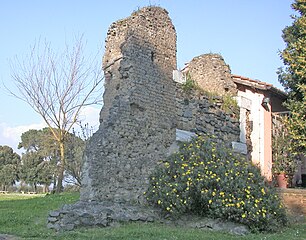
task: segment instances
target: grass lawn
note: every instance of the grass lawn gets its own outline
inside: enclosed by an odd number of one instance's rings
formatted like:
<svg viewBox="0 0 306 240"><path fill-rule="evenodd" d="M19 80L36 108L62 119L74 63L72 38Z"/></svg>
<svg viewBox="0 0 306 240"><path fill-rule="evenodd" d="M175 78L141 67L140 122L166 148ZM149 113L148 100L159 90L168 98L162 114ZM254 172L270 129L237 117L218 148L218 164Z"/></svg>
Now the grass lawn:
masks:
<svg viewBox="0 0 306 240"><path fill-rule="evenodd" d="M57 233L46 228L46 222L48 211L57 209L62 205L66 203L72 203L78 200L80 194L74 193L66 193L59 195L18 195L12 194L0 195L0 234L9 234L17 236L23 239L89 239L108 239L112 240L116 239L129 240L145 239L146 240L172 240L217 239L228 240L235 239L269 239L274 240L306 239L306 223L293 225L288 228L280 229L280 232L275 234L251 234L243 237L231 235L226 233L207 231L195 229L179 228L171 226L167 226L156 223L145 224L135 223L124 224L120 226L111 228L89 228L91 229L82 228L75 231L61 233Z"/></svg>

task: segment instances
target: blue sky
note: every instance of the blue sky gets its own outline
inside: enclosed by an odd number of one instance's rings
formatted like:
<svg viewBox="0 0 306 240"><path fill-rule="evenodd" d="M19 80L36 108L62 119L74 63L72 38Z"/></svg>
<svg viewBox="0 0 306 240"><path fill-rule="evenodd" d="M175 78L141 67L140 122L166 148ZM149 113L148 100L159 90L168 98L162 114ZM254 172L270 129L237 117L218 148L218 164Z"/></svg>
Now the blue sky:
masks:
<svg viewBox="0 0 306 240"><path fill-rule="evenodd" d="M56 48L62 48L66 42L70 42L77 35L83 34L87 44L86 48L89 53L95 53L100 48L104 49L104 42L109 25L116 20L127 17L134 11L141 7L149 5L157 5L167 9L177 31L177 60L178 68L182 68L186 62L190 61L194 57L206 53L220 53L231 67L232 73L271 83L277 87L281 87L277 80L276 69L282 65L278 52L285 47L281 36L283 27L290 25L292 21L290 15L294 13L290 6L293 0L220 0L216 1L206 0L116 0L109 1L95 0L26 0L0 0L0 81L12 89L12 80L10 76L10 60L16 56L21 57L28 53L32 45L40 39L47 39ZM39 128L43 126L41 118L26 104L8 95L2 86L0 86L0 145L8 145L16 149L21 132L25 131L30 128ZM98 124L98 115L99 109L87 108L88 122L93 125Z"/></svg>

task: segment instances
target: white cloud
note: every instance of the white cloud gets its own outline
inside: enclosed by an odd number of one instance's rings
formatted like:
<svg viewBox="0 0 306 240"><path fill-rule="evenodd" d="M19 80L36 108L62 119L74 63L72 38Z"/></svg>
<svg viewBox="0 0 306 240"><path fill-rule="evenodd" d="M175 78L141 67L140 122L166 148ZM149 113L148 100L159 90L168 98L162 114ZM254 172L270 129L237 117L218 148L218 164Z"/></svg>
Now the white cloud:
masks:
<svg viewBox="0 0 306 240"><path fill-rule="evenodd" d="M6 123L0 123L0 145L5 145L9 146L14 149L15 152L20 153L21 151L17 149L18 145L18 144L21 140L21 134L31 129L41 129L45 127L46 125L43 123L39 123L27 125L13 126L15 127L10 126Z"/></svg>
<svg viewBox="0 0 306 240"><path fill-rule="evenodd" d="M100 109L97 108L92 106L87 106L83 108L80 114L80 118L78 119L80 120L82 125L87 124L91 127L95 129L97 129L99 125L99 117Z"/></svg>

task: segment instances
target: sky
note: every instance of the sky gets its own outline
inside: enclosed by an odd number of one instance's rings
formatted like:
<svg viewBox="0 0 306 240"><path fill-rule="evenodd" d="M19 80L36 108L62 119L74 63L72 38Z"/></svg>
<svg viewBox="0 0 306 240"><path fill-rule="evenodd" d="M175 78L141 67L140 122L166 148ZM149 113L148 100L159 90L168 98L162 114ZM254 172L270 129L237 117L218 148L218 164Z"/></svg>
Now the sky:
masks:
<svg viewBox="0 0 306 240"><path fill-rule="evenodd" d="M4 86L14 91L13 81L11 77L11 63L17 57L21 59L30 52L31 47L40 39L46 39L56 50L72 42L75 36L83 35L86 42L86 53L93 54L102 48L101 59L103 53L106 34L111 23L120 19L127 17L133 12L142 7L152 5L166 8L177 32L177 63L178 69L183 68L185 63L189 62L192 58L207 53L220 53L231 68L231 73L270 83L279 88L276 71L283 65L278 52L286 47L281 37L283 28L292 24L291 14L295 14L290 6L294 0L191 0L187 1L179 0L114 0L110 1L96 0L6 0L0 0L0 106L0 145L8 145L18 152L17 147L21 134L30 129L40 129L45 126L40 116L25 103L9 95ZM90 106L83 111L83 121L97 129L99 113L101 106Z"/></svg>

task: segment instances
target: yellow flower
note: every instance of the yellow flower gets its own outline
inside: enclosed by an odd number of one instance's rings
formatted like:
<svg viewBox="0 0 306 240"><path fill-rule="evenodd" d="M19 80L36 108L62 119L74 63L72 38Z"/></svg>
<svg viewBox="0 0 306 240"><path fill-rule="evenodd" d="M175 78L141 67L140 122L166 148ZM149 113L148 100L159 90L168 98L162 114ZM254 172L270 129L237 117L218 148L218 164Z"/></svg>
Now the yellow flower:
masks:
<svg viewBox="0 0 306 240"><path fill-rule="evenodd" d="M157 203L160 205L162 203L161 199L160 201L159 199Z"/></svg>
<svg viewBox="0 0 306 240"><path fill-rule="evenodd" d="M212 192L212 196L215 196L217 194L214 192Z"/></svg>
<svg viewBox="0 0 306 240"><path fill-rule="evenodd" d="M169 211L170 211L170 207L167 207L166 210Z"/></svg>
<svg viewBox="0 0 306 240"><path fill-rule="evenodd" d="M265 189L263 188L262 187L261 191L263 194L264 196L265 194Z"/></svg>
<svg viewBox="0 0 306 240"><path fill-rule="evenodd" d="M212 202L211 198L208 203L211 204Z"/></svg>
<svg viewBox="0 0 306 240"><path fill-rule="evenodd" d="M246 216L246 214L242 214L242 218L245 218Z"/></svg>

